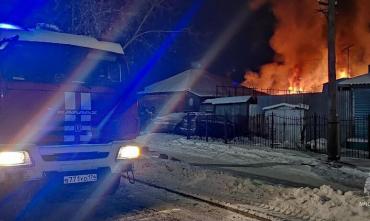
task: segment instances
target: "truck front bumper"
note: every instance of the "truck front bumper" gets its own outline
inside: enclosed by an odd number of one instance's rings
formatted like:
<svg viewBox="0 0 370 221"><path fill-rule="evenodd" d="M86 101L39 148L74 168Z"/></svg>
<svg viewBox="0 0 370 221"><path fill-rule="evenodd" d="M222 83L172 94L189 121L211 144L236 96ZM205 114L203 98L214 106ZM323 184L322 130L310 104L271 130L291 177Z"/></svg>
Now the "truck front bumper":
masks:
<svg viewBox="0 0 370 221"><path fill-rule="evenodd" d="M85 190L90 190L87 192L97 192L102 193L106 191L113 185L119 182L121 172L133 169L133 160L117 160L116 158L120 147L126 144L133 144L129 141L100 145L53 146L39 147L34 146L27 149L31 157L33 163L29 166L0 167L0 203L8 198L16 195L20 195L28 198L37 195L56 195L65 193L65 191L82 192ZM89 182L81 182L65 184L64 179L69 176L76 176L96 173L98 180ZM65 157L73 154L83 156L83 159L68 159ZM95 159L86 159L86 156L95 156ZM96 153L108 153L106 155ZM106 157L96 157L101 155ZM95 153L90 155L86 153Z"/></svg>

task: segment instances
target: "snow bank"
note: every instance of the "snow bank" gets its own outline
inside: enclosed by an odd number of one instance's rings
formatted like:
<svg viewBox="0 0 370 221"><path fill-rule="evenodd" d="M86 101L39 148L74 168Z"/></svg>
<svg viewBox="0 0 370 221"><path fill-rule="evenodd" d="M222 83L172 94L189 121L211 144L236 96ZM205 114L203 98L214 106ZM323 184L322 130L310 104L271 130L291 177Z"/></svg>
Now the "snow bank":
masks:
<svg viewBox="0 0 370 221"><path fill-rule="evenodd" d="M144 181L174 189L224 201L234 204L242 205L244 204L253 205L266 210L276 211L291 216L298 217L303 220L344 220L359 221L370 220L370 207L366 207L370 204L370 197L365 196L352 192L343 192L324 185L319 188L291 188L275 185L270 185L260 181L245 178L237 177L225 172L205 169L204 168L191 166L185 163L167 160L151 159L143 159L136 164L136 177Z"/></svg>
<svg viewBox="0 0 370 221"><path fill-rule="evenodd" d="M220 142L207 142L199 140L188 140L183 136L168 134L153 133L141 136L137 140L144 145L149 146L151 150L166 153L176 153L176 157L183 157L192 160L198 158L202 158L202 162L207 163L253 164L271 164L275 163L281 165L268 168L259 168L252 172L260 171L261 175L274 177L278 176L288 180L293 178L297 181L298 177L302 177L302 182L306 182L311 186L319 186L325 184L331 185L337 189L347 190L355 188L359 190L364 188L365 181L369 176L369 172L345 165L330 165L325 161L326 155L316 154L309 152L304 152L276 149L272 149L269 147L262 146L227 144ZM314 185L316 181L317 179L317 185Z"/></svg>

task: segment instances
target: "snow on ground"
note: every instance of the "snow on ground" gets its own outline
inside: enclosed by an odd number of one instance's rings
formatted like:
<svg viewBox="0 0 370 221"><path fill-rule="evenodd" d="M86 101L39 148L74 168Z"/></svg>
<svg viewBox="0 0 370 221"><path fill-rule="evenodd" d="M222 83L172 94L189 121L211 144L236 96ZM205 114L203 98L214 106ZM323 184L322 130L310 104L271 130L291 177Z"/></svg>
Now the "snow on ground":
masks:
<svg viewBox="0 0 370 221"><path fill-rule="evenodd" d="M67 199L64 197L56 199L43 201L34 200L27 210L24 210L21 217L10 219L5 219L2 210L0 213L0 220L39 221L86 221L137 221L252 221L255 219L249 219L240 214L190 199L158 189L137 183L133 185L126 182L126 180L122 180L122 186L113 196L97 197L91 196L87 198L80 195L75 195L71 196ZM13 214L17 212L13 210L9 213Z"/></svg>
<svg viewBox="0 0 370 221"><path fill-rule="evenodd" d="M330 187L325 185L318 188L297 188L274 185L267 184L259 180L236 176L227 172L219 170L212 170L201 167L192 166L186 163L177 161L150 158L140 160L135 164L136 172L136 178L150 183L185 192L225 202L242 207L245 205L251 205L264 210L278 212L291 216L298 217L298 220L344 220L359 221L370 220L370 207L363 206L364 202L370 202L370 197L364 196L356 192L348 191L335 190Z"/></svg>
<svg viewBox="0 0 370 221"><path fill-rule="evenodd" d="M369 175L370 168L362 167L341 163L333 164L326 162L326 155L286 150L279 150L261 146L245 146L215 142L208 142L197 140L188 140L182 136L157 133L159 134L148 134L138 137L138 142L149 147L153 151L169 155L173 160L162 160L154 158L142 160L136 165L137 177L148 182L191 193L216 199L236 205L246 204L295 216L308 220L351 220L355 221L370 220L370 197L363 195L363 189L366 179Z"/></svg>
<svg viewBox="0 0 370 221"><path fill-rule="evenodd" d="M272 181L281 181L281 183L294 184L294 186L311 187L318 187L322 185L329 185L336 189L347 190L358 190L363 189L366 178L369 176L370 168L357 168L354 166L343 164L327 164L325 155L294 151L273 149L262 146L246 146L231 144L225 144L221 142L207 142L199 140L188 140L182 136L169 134L154 133L150 134L145 134L137 138L138 142L157 152L164 153L182 160L183 161L208 168L213 168L233 171L246 176L259 177Z"/></svg>

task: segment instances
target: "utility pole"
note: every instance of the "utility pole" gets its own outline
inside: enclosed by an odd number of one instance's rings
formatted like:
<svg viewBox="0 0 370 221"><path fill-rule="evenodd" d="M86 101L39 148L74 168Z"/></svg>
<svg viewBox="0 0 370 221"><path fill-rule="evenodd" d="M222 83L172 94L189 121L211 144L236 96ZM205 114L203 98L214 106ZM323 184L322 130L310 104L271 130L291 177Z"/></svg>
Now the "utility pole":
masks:
<svg viewBox="0 0 370 221"><path fill-rule="evenodd" d="M336 0L328 0L328 62L328 70L329 88L328 97L329 105L328 128L328 161L336 161L340 159L340 154L338 138L338 126L337 103L337 95L336 72L336 53L335 49L336 39L336 29L335 25L336 9Z"/></svg>
<svg viewBox="0 0 370 221"><path fill-rule="evenodd" d="M335 49L336 43L336 31L335 22L336 12L336 8L337 0L318 0L319 4L325 8L318 11L324 12L327 16L328 36L327 34L328 52L328 113L328 117L327 140L328 138L327 147L328 161L336 161L340 159L340 151L338 131L338 126L337 103L337 95L336 72L336 53Z"/></svg>

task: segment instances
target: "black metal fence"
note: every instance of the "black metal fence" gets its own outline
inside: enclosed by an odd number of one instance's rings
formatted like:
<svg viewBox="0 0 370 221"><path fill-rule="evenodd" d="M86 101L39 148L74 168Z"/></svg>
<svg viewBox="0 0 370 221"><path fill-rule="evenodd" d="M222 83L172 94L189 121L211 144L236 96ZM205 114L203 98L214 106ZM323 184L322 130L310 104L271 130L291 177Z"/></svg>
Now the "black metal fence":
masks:
<svg viewBox="0 0 370 221"><path fill-rule="evenodd" d="M327 152L327 117L314 114L309 116L285 117L272 114L268 115L258 115L246 117L244 116L223 116L205 113L196 115L189 113L183 123L183 127L188 139L217 140L227 143L231 143L244 145L263 146L274 148L287 149L316 152L326 154ZM359 118L348 120L340 120L339 124L340 140L340 147L342 156L358 158L370 158L370 146L369 142L370 134L369 130L370 126L370 116L366 118Z"/></svg>

